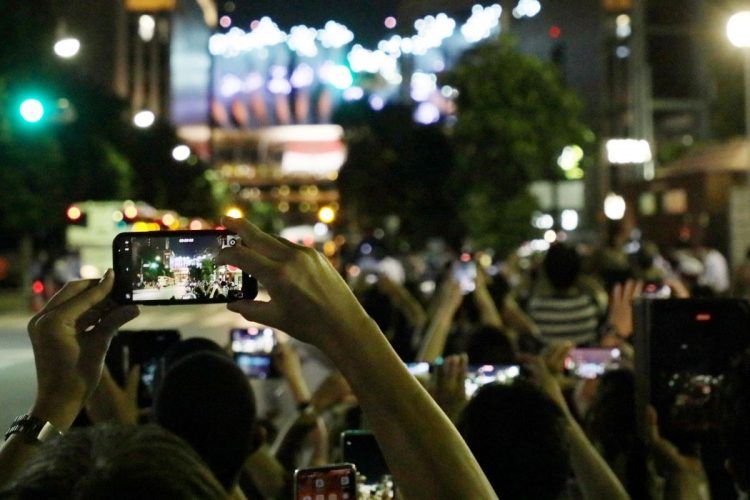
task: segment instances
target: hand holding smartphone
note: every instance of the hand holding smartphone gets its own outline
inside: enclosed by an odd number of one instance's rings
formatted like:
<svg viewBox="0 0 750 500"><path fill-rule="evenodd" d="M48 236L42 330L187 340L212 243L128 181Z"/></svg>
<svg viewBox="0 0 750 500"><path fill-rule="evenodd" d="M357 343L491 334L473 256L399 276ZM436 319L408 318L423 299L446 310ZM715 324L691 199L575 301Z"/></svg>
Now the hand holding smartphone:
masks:
<svg viewBox="0 0 750 500"><path fill-rule="evenodd" d="M227 265L217 265L215 258L222 248L234 246L241 243L239 236L223 230L202 231L163 231L120 233L113 242L113 262L115 270L115 281L112 293L114 300L122 304L166 305L183 304L223 303L244 299L253 299L257 294L257 281L237 268Z"/></svg>

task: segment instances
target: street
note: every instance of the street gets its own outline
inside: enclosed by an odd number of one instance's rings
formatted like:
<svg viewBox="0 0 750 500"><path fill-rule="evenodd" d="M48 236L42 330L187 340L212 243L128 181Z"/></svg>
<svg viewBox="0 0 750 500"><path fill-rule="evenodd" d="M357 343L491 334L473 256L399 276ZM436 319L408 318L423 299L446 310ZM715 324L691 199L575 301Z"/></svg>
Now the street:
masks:
<svg viewBox="0 0 750 500"><path fill-rule="evenodd" d="M35 373L32 349L26 331L26 324L31 316L29 312L22 314L0 314L0 428L5 429L15 417L27 412L33 402L35 391ZM141 308L141 316L125 326L127 330L153 329L178 329L183 338L207 337L224 346L228 344L230 328L246 327L250 324L239 315L228 311L223 303L208 305L154 306ZM268 411L285 415L293 413L294 404L282 380L250 380L256 395L258 414L263 415ZM305 374L313 389L325 374L316 363L310 362L305 365ZM302 346L300 353L302 359L313 360L307 350Z"/></svg>
<svg viewBox="0 0 750 500"><path fill-rule="evenodd" d="M138 301L151 300L169 300L174 298L179 299L185 295L186 290L184 285L170 285L168 286L164 286L160 288L153 288L134 290L133 293L133 299Z"/></svg>

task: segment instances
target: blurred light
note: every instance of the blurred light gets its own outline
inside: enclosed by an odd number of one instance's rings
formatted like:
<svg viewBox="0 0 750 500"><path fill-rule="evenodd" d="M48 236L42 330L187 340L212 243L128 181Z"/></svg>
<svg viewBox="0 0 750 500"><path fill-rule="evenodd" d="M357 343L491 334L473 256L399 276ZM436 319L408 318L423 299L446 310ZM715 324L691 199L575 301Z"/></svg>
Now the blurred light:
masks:
<svg viewBox="0 0 750 500"><path fill-rule="evenodd" d="M260 73L256 72L251 72L246 78L244 84L244 88L246 92L253 92L262 88L264 84L264 78Z"/></svg>
<svg viewBox="0 0 750 500"><path fill-rule="evenodd" d="M133 219L137 217L138 213L137 207L133 206L128 206L124 208L124 214L125 218L129 219Z"/></svg>
<svg viewBox="0 0 750 500"><path fill-rule="evenodd" d="M223 15L219 20L219 25L223 28L228 28L231 26L232 22L231 18L227 15Z"/></svg>
<svg viewBox="0 0 750 500"><path fill-rule="evenodd" d="M149 231L150 229L150 224L146 222L142 221L138 221L133 224L132 230L136 232L142 232Z"/></svg>
<svg viewBox="0 0 750 500"><path fill-rule="evenodd" d="M626 209L626 203L623 197L614 193L609 193L604 200L604 212L606 217L611 220L621 220L624 216Z"/></svg>
<svg viewBox="0 0 750 500"><path fill-rule="evenodd" d="M530 249L534 252L543 252L548 250L550 246L550 243L544 239L536 239L529 242Z"/></svg>
<svg viewBox="0 0 750 500"><path fill-rule="evenodd" d="M537 0L519 0L517 5L512 12L514 17L518 19L525 17L532 18L539 14L542 8L541 3Z"/></svg>
<svg viewBox="0 0 750 500"><path fill-rule="evenodd" d="M283 78L273 78L268 82L267 87L270 92L274 94L289 95L292 91L292 85L287 79L282 77Z"/></svg>
<svg viewBox="0 0 750 500"><path fill-rule="evenodd" d="M289 36L286 44L299 56L312 58L318 54L318 49L316 45L317 30L303 25L299 25L291 28Z"/></svg>
<svg viewBox="0 0 750 500"><path fill-rule="evenodd" d="M24 99L19 108L21 116L26 122L33 123L39 122L43 117L45 113L44 106L40 100L34 98Z"/></svg>
<svg viewBox="0 0 750 500"><path fill-rule="evenodd" d="M43 282L39 280L37 280L33 282L32 287L32 292L35 294L39 295L43 293L45 288Z"/></svg>
<svg viewBox="0 0 750 500"><path fill-rule="evenodd" d="M74 205L68 208L66 214L67 218L71 221L76 221L80 219L82 215L82 212L79 207L78 207Z"/></svg>
<svg viewBox="0 0 750 500"><path fill-rule="evenodd" d="M470 262L471 260L471 254L466 252L465 252L460 255L460 261L466 263Z"/></svg>
<svg viewBox="0 0 750 500"><path fill-rule="evenodd" d="M301 63L294 70L290 78L291 85L296 88L302 88L307 87L313 84L315 75L314 70L308 63Z"/></svg>
<svg viewBox="0 0 750 500"><path fill-rule="evenodd" d="M172 157L177 161L183 161L187 160L190 156L191 152L190 148L186 145L178 145L173 148L172 153Z"/></svg>
<svg viewBox="0 0 750 500"><path fill-rule="evenodd" d="M176 219L173 214L167 213L162 217L161 221L163 225L167 227L171 227L176 221Z"/></svg>
<svg viewBox="0 0 750 500"><path fill-rule="evenodd" d="M726 29L727 36L733 45L740 48L746 47L750 47L750 11L743 11L732 15L728 21Z"/></svg>
<svg viewBox="0 0 750 500"><path fill-rule="evenodd" d="M197 219L195 219L190 222L189 227L190 230L200 230L204 227L201 221Z"/></svg>
<svg viewBox="0 0 750 500"><path fill-rule="evenodd" d="M426 125L435 123L439 121L440 117L440 112L436 105L429 102L421 102L418 106L414 113L414 120L418 123L424 124Z"/></svg>
<svg viewBox="0 0 750 500"><path fill-rule="evenodd" d="M364 255L369 255L371 254L373 249L371 245L369 243L365 243L360 247L360 252Z"/></svg>
<svg viewBox="0 0 750 500"><path fill-rule="evenodd" d="M336 213L331 206L322 206L318 212L318 218L320 222L327 224L331 224L336 218Z"/></svg>
<svg viewBox="0 0 750 500"><path fill-rule="evenodd" d="M318 39L325 48L339 48L344 46L351 42L354 38L354 34L345 26L334 21L327 21L323 29L318 31Z"/></svg>
<svg viewBox="0 0 750 500"><path fill-rule="evenodd" d="M618 46L616 49L615 53L618 58L623 59L624 59L630 56L631 52L630 48L626 46Z"/></svg>
<svg viewBox="0 0 750 500"><path fill-rule="evenodd" d="M231 218L238 219L239 219L243 218L244 214L243 213L239 208L235 207L230 207L225 213L226 216Z"/></svg>
<svg viewBox="0 0 750 500"><path fill-rule="evenodd" d="M616 21L616 36L621 39L629 37L632 33L631 20L630 16L626 14L622 14L617 16Z"/></svg>
<svg viewBox="0 0 750 500"><path fill-rule="evenodd" d="M230 97L238 93L242 90L243 84L242 80L238 76L231 74L227 74L222 77L219 89L220 94L225 97Z"/></svg>
<svg viewBox="0 0 750 500"><path fill-rule="evenodd" d="M572 209L566 209L561 212L561 226L563 230L569 231L573 231L577 229L579 222L579 215L577 211Z"/></svg>
<svg viewBox="0 0 750 500"><path fill-rule="evenodd" d="M559 167L563 170L567 171L577 167L583 158L583 152L582 148L576 145L565 146L557 161Z"/></svg>
<svg viewBox="0 0 750 500"><path fill-rule="evenodd" d="M117 210L112 213L112 220L115 222L119 222L123 220L124 219L124 215L122 211Z"/></svg>
<svg viewBox="0 0 750 500"><path fill-rule="evenodd" d="M447 99L453 99L457 97L458 95L458 90L450 86L446 85L442 87L440 91L442 96Z"/></svg>
<svg viewBox="0 0 750 500"><path fill-rule="evenodd" d="M149 110L142 110L135 114L133 118L133 122L136 127L141 128L147 128L153 125L155 121L155 116L153 112Z"/></svg>
<svg viewBox="0 0 750 500"><path fill-rule="evenodd" d="M284 213L288 212L290 208L289 203L285 201L282 201L281 203L280 201L277 207L279 211L279 212Z"/></svg>
<svg viewBox="0 0 750 500"><path fill-rule="evenodd" d="M353 78L350 70L346 66L340 65L334 65L330 70L327 76L328 81L336 88L342 90L349 88L353 83Z"/></svg>
<svg viewBox="0 0 750 500"><path fill-rule="evenodd" d="M554 225L554 218L550 214L535 212L532 216L532 226L533 226L539 229L551 229Z"/></svg>
<svg viewBox="0 0 750 500"><path fill-rule="evenodd" d="M360 87L354 86L347 89L343 92L343 98L348 101L353 101L362 99L364 96L364 90Z"/></svg>
<svg viewBox="0 0 750 500"><path fill-rule="evenodd" d="M413 73L411 80L411 97L413 100L418 102L427 101L436 90L437 88L437 78L435 74L417 71Z"/></svg>
<svg viewBox="0 0 750 500"><path fill-rule="evenodd" d="M323 250L324 254L328 257L332 257L336 254L337 250L337 248L336 244L332 241L327 241L323 246Z"/></svg>
<svg viewBox="0 0 750 500"><path fill-rule="evenodd" d="M551 38L556 39L560 38L561 34L561 29L557 26L553 26L549 29L548 33Z"/></svg>
<svg viewBox="0 0 750 500"><path fill-rule="evenodd" d="M436 287L436 282L431 280L430 280L420 283L419 287L421 292L427 295L431 294L435 291Z"/></svg>
<svg viewBox="0 0 750 500"><path fill-rule="evenodd" d="M606 144L608 162L615 164L632 164L645 163L652 160L652 155L649 144L647 140L629 139L609 139Z"/></svg>
<svg viewBox="0 0 750 500"><path fill-rule="evenodd" d="M397 26L397 22L396 18L392 16L387 16L384 22L385 27L389 29L393 29Z"/></svg>
<svg viewBox="0 0 750 500"><path fill-rule="evenodd" d="M499 29L499 20L502 13L502 7L497 4L492 5L492 6L485 8L480 5L474 5L471 15L465 24L460 29L461 33L466 40L471 43L478 42L492 35L493 32Z"/></svg>
<svg viewBox="0 0 750 500"><path fill-rule="evenodd" d="M369 103L371 108L376 111L379 111L383 109L385 105L385 102L383 98L377 95L374 95L369 98Z"/></svg>
<svg viewBox="0 0 750 500"><path fill-rule="evenodd" d="M551 229L544 232L544 240L549 243L554 243L557 239L557 233L553 230Z"/></svg>
<svg viewBox="0 0 750 500"><path fill-rule="evenodd" d="M77 55L80 49L81 44L79 40L72 37L68 37L60 40L55 43L53 48L56 55L62 58L68 59L73 57Z"/></svg>
<svg viewBox="0 0 750 500"><path fill-rule="evenodd" d="M485 253L480 256L479 261L481 266L485 268L487 268L491 266L493 261L492 256L488 254Z"/></svg>
<svg viewBox="0 0 750 500"><path fill-rule="evenodd" d="M329 229L326 223L318 222L313 226L313 230L316 236L324 236L328 234Z"/></svg>
<svg viewBox="0 0 750 500"><path fill-rule="evenodd" d="M154 17L148 14L144 14L139 17L138 24L138 35L144 42L148 42L152 40L154 36L156 24Z"/></svg>

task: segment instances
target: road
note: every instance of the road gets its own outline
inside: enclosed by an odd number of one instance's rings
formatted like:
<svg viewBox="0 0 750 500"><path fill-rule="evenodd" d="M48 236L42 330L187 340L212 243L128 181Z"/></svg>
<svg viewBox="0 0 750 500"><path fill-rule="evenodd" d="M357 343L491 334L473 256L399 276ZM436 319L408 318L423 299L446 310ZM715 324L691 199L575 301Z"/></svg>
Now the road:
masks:
<svg viewBox="0 0 750 500"><path fill-rule="evenodd" d="M33 402L36 386L33 356L25 325L32 314L0 314L0 433L4 431L15 417L26 412ZM124 328L129 330L148 329L179 329L183 338L206 337L226 346L229 341L229 329L237 327L246 327L250 324L240 316L227 310L224 304L156 306L142 307L141 315ZM280 380L252 380L251 384L255 391L259 415L271 412L286 415L293 413L295 406L284 383ZM300 354L305 362L304 370L311 387L315 388L326 373L316 361L316 353L308 346L300 345Z"/></svg>

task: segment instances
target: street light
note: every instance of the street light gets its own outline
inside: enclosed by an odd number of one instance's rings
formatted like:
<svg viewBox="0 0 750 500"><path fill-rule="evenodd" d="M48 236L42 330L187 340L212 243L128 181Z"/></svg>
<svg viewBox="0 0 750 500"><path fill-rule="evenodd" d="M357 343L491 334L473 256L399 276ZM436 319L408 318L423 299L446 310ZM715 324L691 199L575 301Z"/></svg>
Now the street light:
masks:
<svg viewBox="0 0 750 500"><path fill-rule="evenodd" d="M726 30L728 38L733 45L739 48L743 49L744 57L745 102L745 127L746 137L750 142L750 11L743 11L734 14L728 19Z"/></svg>
<svg viewBox="0 0 750 500"><path fill-rule="evenodd" d="M62 58L67 59L74 57L78 54L81 45L79 39L72 37L67 37L59 40L55 43L53 48L56 55Z"/></svg>

